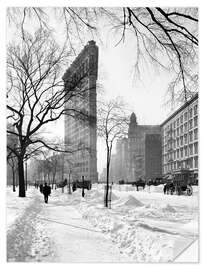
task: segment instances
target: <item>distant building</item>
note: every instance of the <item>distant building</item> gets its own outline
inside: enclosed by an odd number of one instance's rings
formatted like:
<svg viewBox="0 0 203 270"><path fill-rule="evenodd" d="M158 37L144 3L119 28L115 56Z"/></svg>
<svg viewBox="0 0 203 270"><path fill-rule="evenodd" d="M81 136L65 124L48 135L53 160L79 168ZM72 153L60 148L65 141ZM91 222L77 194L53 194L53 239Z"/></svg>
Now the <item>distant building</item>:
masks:
<svg viewBox="0 0 203 270"><path fill-rule="evenodd" d="M186 169L192 173L194 178L198 178L198 92L197 94L177 110L170 116L161 124L162 132L162 171L163 175L172 174L177 174Z"/></svg>
<svg viewBox="0 0 203 270"><path fill-rule="evenodd" d="M73 148L74 153L69 155L67 154L65 158L65 173L66 177L71 171L71 176L73 180L80 180L83 175L86 179L94 182L98 182L97 167L97 152L96 145L97 141L96 136L96 123L97 119L96 108L96 85L98 69L98 48L93 40L88 42L88 43L74 61L65 73L63 77L66 92L75 84L76 85L74 90L78 91L78 95L71 99L72 101L71 106L76 109L82 110L92 119L88 123L78 118L67 115L65 115L65 146L66 150ZM67 110L70 105L70 101L65 104ZM80 149L80 152L75 150Z"/></svg>
<svg viewBox="0 0 203 270"><path fill-rule="evenodd" d="M161 127L158 125L138 125L136 117L134 113L131 114L129 127L128 134L128 155L127 174L126 178L128 182L136 181L140 178L146 179L158 177L161 177Z"/></svg>
<svg viewBox="0 0 203 270"><path fill-rule="evenodd" d="M162 165L161 167L162 161L162 155L161 142L162 144L161 134L146 134L145 137L145 178L148 179L153 179L158 178L162 176Z"/></svg>
<svg viewBox="0 0 203 270"><path fill-rule="evenodd" d="M158 125L138 125L136 117L134 113L131 114L128 132L128 137L118 140L116 146L116 152L113 156L110 167L110 181L118 182L123 179L126 182L134 182L140 178L145 179L150 179L154 178L161 177L162 172L161 159L161 127Z"/></svg>
<svg viewBox="0 0 203 270"><path fill-rule="evenodd" d="M127 173L128 155L128 139L126 138L122 138L117 141L116 148L116 177L117 181L120 180L124 180L126 177Z"/></svg>
<svg viewBox="0 0 203 270"><path fill-rule="evenodd" d="M9 150L8 146L14 149L17 147L18 143L18 137L15 135L11 133L9 134L8 132L7 137L7 185L12 185L13 183L13 179L14 179L16 185L18 182L18 171L17 160L15 156L12 152L13 151ZM15 130L14 126L10 123L8 123L7 126L7 130L14 132L15 132Z"/></svg>
<svg viewBox="0 0 203 270"><path fill-rule="evenodd" d="M181 176L189 171L191 179L198 180L198 92L193 98L183 105L170 116L160 125L139 125L134 113L131 114L128 134L128 138L117 141L116 151L112 160L110 172L110 178L117 182L120 180L124 180L126 182L132 182L138 180L139 178L148 179L153 179L166 176L171 174L177 179L181 179Z"/></svg>

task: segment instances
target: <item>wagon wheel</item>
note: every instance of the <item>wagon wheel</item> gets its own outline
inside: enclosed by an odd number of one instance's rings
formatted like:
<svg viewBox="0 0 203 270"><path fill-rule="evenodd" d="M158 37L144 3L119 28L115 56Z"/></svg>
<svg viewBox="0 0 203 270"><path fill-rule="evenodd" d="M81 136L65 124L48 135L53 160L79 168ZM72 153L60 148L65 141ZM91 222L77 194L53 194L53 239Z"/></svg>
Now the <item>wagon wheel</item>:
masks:
<svg viewBox="0 0 203 270"><path fill-rule="evenodd" d="M193 190L192 187L188 187L187 190L187 195L190 196L193 194Z"/></svg>

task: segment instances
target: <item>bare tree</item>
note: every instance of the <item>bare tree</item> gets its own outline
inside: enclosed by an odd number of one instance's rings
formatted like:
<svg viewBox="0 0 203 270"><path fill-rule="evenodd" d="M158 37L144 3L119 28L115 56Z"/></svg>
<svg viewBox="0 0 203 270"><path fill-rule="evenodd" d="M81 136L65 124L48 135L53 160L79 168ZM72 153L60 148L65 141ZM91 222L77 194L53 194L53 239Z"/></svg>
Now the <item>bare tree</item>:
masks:
<svg viewBox="0 0 203 270"><path fill-rule="evenodd" d="M137 38L137 44L140 44L141 50L138 45L138 59L141 54L145 53L151 61L152 64L156 63L174 73L174 78L169 85L168 92L170 94L172 102L176 100L187 102L188 99L197 91L198 81L198 71L196 67L198 60L198 10L195 8L151 8L147 7L139 10L135 8L127 8L123 11L127 13L128 19L126 22L133 27L135 33ZM137 60L136 67L140 66Z"/></svg>
<svg viewBox="0 0 203 270"><path fill-rule="evenodd" d="M55 151L56 147L47 143L40 134L43 130L43 127L54 121L58 120L62 115L67 114L72 117L78 117L82 116L84 121L86 114L79 109L73 106L72 99L78 97L83 98L88 89L81 89L82 80L86 77L88 72L76 80L72 78L67 79L65 88L62 78L63 66L67 65L70 55L65 45L61 49L56 43L52 37L51 33L40 28L33 36L25 32L19 43L13 43L8 45L7 56L8 87L7 92L7 118L15 128L12 130L8 128L7 133L16 137L18 142L18 147L13 148L8 145L8 149L17 157L18 162L19 184L19 197L25 196L23 163L28 154L28 149L32 148L33 153L43 147L47 147ZM70 106L63 106L66 104L70 103ZM56 150L60 152L60 147ZM65 150L61 149L62 153Z"/></svg>
<svg viewBox="0 0 203 270"><path fill-rule="evenodd" d="M105 140L106 148L106 187L105 202L105 206L108 207L108 203L109 183L109 175L111 159L112 149L114 143L117 139L121 138L127 134L128 122L129 117L126 116L126 106L122 101L122 100L117 99L106 102L102 102L100 103L100 107L98 109L98 127L97 125L98 132L98 136L99 136Z"/></svg>
<svg viewBox="0 0 203 270"><path fill-rule="evenodd" d="M102 19L108 26L117 33L116 37L121 36L115 45L128 40L128 33L132 33L136 41L135 56L136 56L135 65L136 75L140 75L143 64L145 68L150 63L154 66L158 66L173 73L174 76L168 87L169 100L173 102L176 100L186 102L198 89L198 8L194 7L172 7L168 8L152 7L125 7L107 8L99 7L95 8L77 7L65 7L61 8L54 8L54 14L64 29L66 39L74 52L75 48L74 40L82 44L85 39L86 32L89 31L92 36L96 35L99 36L99 25ZM33 17L37 21L41 27L47 28L51 28L48 18L52 15L47 8L12 8L8 9L8 18L10 22L14 22L16 25L20 25L19 30L24 33L26 21Z"/></svg>

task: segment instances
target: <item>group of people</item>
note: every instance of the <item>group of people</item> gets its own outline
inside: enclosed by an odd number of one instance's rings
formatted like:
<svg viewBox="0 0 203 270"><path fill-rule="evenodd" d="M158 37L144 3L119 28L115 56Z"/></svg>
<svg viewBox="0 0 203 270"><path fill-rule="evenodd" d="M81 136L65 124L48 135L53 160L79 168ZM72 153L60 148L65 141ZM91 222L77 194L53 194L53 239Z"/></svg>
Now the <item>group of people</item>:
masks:
<svg viewBox="0 0 203 270"><path fill-rule="evenodd" d="M48 197L50 196L51 192L51 188L45 181L44 187L43 184L40 184L39 186L41 194L42 192L44 196L44 198L45 203L48 203Z"/></svg>

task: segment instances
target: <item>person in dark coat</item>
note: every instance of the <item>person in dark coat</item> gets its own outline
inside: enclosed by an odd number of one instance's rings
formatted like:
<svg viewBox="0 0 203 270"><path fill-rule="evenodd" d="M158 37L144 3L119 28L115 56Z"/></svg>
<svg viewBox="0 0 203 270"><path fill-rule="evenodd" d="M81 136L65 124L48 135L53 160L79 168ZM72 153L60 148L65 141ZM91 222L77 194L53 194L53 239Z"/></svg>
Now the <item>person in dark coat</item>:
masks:
<svg viewBox="0 0 203 270"><path fill-rule="evenodd" d="M166 194L167 188L167 184L164 184L164 189L163 187L164 194Z"/></svg>
<svg viewBox="0 0 203 270"><path fill-rule="evenodd" d="M45 184L43 188L44 199L45 203L48 203L48 197L51 193L51 187L47 185L46 181Z"/></svg>

